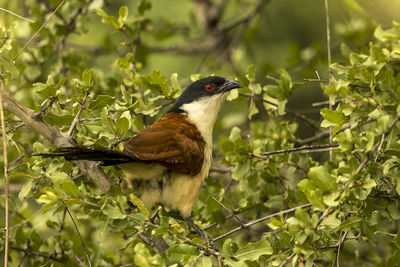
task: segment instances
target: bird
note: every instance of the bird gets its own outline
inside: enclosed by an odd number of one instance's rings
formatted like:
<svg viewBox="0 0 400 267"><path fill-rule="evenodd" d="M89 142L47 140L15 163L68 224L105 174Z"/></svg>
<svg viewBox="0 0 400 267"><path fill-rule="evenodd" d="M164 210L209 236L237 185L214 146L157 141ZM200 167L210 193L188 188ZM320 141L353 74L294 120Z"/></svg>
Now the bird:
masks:
<svg viewBox="0 0 400 267"><path fill-rule="evenodd" d="M129 139L125 144L122 152L105 148L78 147L80 146L59 148L51 153L42 153L36 155L46 157L63 157L68 160L83 160L100 161L103 166L117 165L122 171L124 176L124 188L135 186L139 187L141 193L140 197L144 204L149 207L159 204L170 210L178 211L182 217L200 236L203 242L209 244L215 249L214 245L204 232L191 218L191 213L204 180L208 175L212 160L212 137L214 125L222 105L231 90L243 87L238 81L224 78L219 76L210 76L198 80L190 84L176 100L172 107L158 120L150 126Z"/></svg>

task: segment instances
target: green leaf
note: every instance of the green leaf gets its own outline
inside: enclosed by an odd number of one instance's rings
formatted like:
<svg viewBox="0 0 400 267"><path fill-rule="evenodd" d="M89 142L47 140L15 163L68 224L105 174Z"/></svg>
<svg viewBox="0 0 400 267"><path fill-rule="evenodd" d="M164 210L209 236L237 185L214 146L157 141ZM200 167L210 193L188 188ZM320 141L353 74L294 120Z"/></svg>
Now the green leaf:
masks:
<svg viewBox="0 0 400 267"><path fill-rule="evenodd" d="M283 69L279 69L278 72L280 75L281 86L284 90L285 91L285 95L288 96L290 92L292 87L292 83L291 78L287 71Z"/></svg>
<svg viewBox="0 0 400 267"><path fill-rule="evenodd" d="M121 117L116 120L115 130L115 134L118 136L124 136L127 132L129 129L129 120L125 117Z"/></svg>
<svg viewBox="0 0 400 267"><path fill-rule="evenodd" d="M127 91L123 85L120 86L121 91L124 101L128 104L132 104L132 96Z"/></svg>
<svg viewBox="0 0 400 267"><path fill-rule="evenodd" d="M307 227L311 227L312 226L311 219L309 215L305 210L301 209L297 209L295 212L295 215L298 220L305 226Z"/></svg>
<svg viewBox="0 0 400 267"><path fill-rule="evenodd" d="M28 180L28 182L24 184L24 185L21 189L18 195L18 197L22 202L23 200L31 191L32 187L33 179L29 179L31 180Z"/></svg>
<svg viewBox="0 0 400 267"><path fill-rule="evenodd" d="M231 257L235 254L238 249L238 248L237 244L232 241L233 240L229 238L225 240L222 247L223 253L223 255L227 257Z"/></svg>
<svg viewBox="0 0 400 267"><path fill-rule="evenodd" d="M202 257L197 261L195 266L198 267L212 267L213 265L212 266L212 261L210 257L206 257L204 256Z"/></svg>
<svg viewBox="0 0 400 267"><path fill-rule="evenodd" d="M58 200L58 196L55 190L49 187L45 187L42 194L40 196L37 200L38 202L43 203L49 204L50 203L57 202Z"/></svg>
<svg viewBox="0 0 400 267"><path fill-rule="evenodd" d="M249 109L248 114L248 118L251 119L252 117L253 116L259 112L257 107L256 106L255 101L252 101L251 100Z"/></svg>
<svg viewBox="0 0 400 267"><path fill-rule="evenodd" d="M148 210L142 201L143 200L141 200L133 194L130 194L129 196L129 200L135 205L137 206L141 213L142 213L147 217L149 217L149 212Z"/></svg>
<svg viewBox="0 0 400 267"><path fill-rule="evenodd" d="M19 75L19 71L18 69L12 61L2 55L0 55L0 65L3 65L5 68L12 76L17 77Z"/></svg>
<svg viewBox="0 0 400 267"><path fill-rule="evenodd" d="M143 15L146 11L151 9L151 2L147 1L140 1L138 8L138 11L140 15Z"/></svg>
<svg viewBox="0 0 400 267"><path fill-rule="evenodd" d="M323 191L329 191L333 189L334 188L335 180L330 174L328 170L325 166L319 166L310 168L308 173L308 177L313 181L315 185L321 189Z"/></svg>
<svg viewBox="0 0 400 267"><path fill-rule="evenodd" d="M263 88L263 90L271 97L280 100L285 99L285 95L283 93L280 87L276 85L265 85Z"/></svg>
<svg viewBox="0 0 400 267"><path fill-rule="evenodd" d="M73 121L74 117L74 116L69 114L63 115L57 115L50 113L51 114L46 114L43 116L42 117L44 121L52 125L64 125L69 124Z"/></svg>
<svg viewBox="0 0 400 267"><path fill-rule="evenodd" d="M113 135L115 132L115 121L108 117L109 113L108 112L107 106L102 109L101 116L101 121L103 129L101 132L100 136L105 136L109 138L113 137Z"/></svg>
<svg viewBox="0 0 400 267"><path fill-rule="evenodd" d="M149 260L151 257L151 255L149 251L143 243L138 243L134 248L134 261L136 266L145 267L149 267L153 265L149 262Z"/></svg>
<svg viewBox="0 0 400 267"><path fill-rule="evenodd" d="M46 84L41 83L37 83L33 84L33 86L35 89L36 93L40 95L45 98L47 98L55 96L57 91L57 87L54 84L54 80L52 76L50 75L47 77Z"/></svg>
<svg viewBox="0 0 400 267"><path fill-rule="evenodd" d="M343 113L335 110L331 110L327 108L325 108L321 110L321 114L325 119L325 120L329 122L330 124L323 123L322 125L323 127L336 126L333 131L333 134L336 134L340 129L346 121L346 119Z"/></svg>
<svg viewBox="0 0 400 267"><path fill-rule="evenodd" d="M343 231L350 230L350 229L355 227L359 225L360 222L362 222L363 218L358 216L352 216L347 219L347 220L343 222L339 225L339 229Z"/></svg>
<svg viewBox="0 0 400 267"><path fill-rule="evenodd" d="M178 74L176 73L172 73L170 77L171 85L171 87L175 93L174 92L173 97L176 97L177 95L182 89L178 79Z"/></svg>
<svg viewBox="0 0 400 267"><path fill-rule="evenodd" d="M128 16L128 13L129 11L127 6L121 6L119 10L119 16L118 21L119 25L123 25Z"/></svg>
<svg viewBox="0 0 400 267"><path fill-rule="evenodd" d="M65 181L70 180L70 177L65 172L53 171L55 172L47 173L46 172L46 176L50 178L53 182L54 183L59 183Z"/></svg>
<svg viewBox="0 0 400 267"><path fill-rule="evenodd" d="M239 91L238 89L234 89L230 91L226 99L228 100L226 101L231 101L237 99L239 96Z"/></svg>
<svg viewBox="0 0 400 267"><path fill-rule="evenodd" d="M329 229L334 229L340 225L341 223L341 221L337 218L337 214L335 213L327 216L325 220L321 223L321 225L327 227Z"/></svg>
<svg viewBox="0 0 400 267"><path fill-rule="evenodd" d="M73 197L78 197L80 194L79 188L75 185L73 181L69 180L66 181L62 183L62 188L64 191L64 192Z"/></svg>
<svg viewBox="0 0 400 267"><path fill-rule="evenodd" d="M185 263L190 256L196 256L200 253L196 247L185 244L177 244L172 246L166 251L166 255L171 262L176 263Z"/></svg>
<svg viewBox="0 0 400 267"><path fill-rule="evenodd" d="M246 77L250 83L255 81L255 75L254 68L254 64L253 64L249 66L248 67Z"/></svg>
<svg viewBox="0 0 400 267"><path fill-rule="evenodd" d="M273 250L270 243L266 240L260 240L259 242L253 243L248 243L245 247L239 248L235 256L240 260L248 260L252 261L256 260L262 255L271 255L273 254Z"/></svg>
<svg viewBox="0 0 400 267"><path fill-rule="evenodd" d="M123 219L127 216L126 215L122 213L121 209L117 206L114 206L109 203L107 203L102 210L103 214L107 215L109 218L114 219Z"/></svg>
<svg viewBox="0 0 400 267"><path fill-rule="evenodd" d="M241 129L238 127L236 126L232 128L231 131L229 138L230 141L234 142L239 139L242 139L241 134Z"/></svg>
<svg viewBox="0 0 400 267"><path fill-rule="evenodd" d="M82 80L83 84L82 85L86 87L92 87L93 83L93 70L88 69L84 71L82 75Z"/></svg>
<svg viewBox="0 0 400 267"><path fill-rule="evenodd" d="M138 116L137 116L133 118L132 124L132 128L135 132L139 132L143 130L145 127L144 123L143 122L142 118L141 118Z"/></svg>
<svg viewBox="0 0 400 267"><path fill-rule="evenodd" d="M107 95L98 95L94 101L93 101L89 104L89 108L95 110L99 110L108 105L112 105L110 104L114 103L115 99L114 97Z"/></svg>
<svg viewBox="0 0 400 267"><path fill-rule="evenodd" d="M236 180L239 180L245 177L248 173L250 169L251 165L251 161L248 159L243 161L237 163L237 164L233 170L232 171L232 178Z"/></svg>
<svg viewBox="0 0 400 267"><path fill-rule="evenodd" d="M121 29L123 25L121 25L119 21L114 16L110 16L102 9L95 9L97 15L101 16L102 18L102 22L103 24L107 24L118 30L120 30Z"/></svg>

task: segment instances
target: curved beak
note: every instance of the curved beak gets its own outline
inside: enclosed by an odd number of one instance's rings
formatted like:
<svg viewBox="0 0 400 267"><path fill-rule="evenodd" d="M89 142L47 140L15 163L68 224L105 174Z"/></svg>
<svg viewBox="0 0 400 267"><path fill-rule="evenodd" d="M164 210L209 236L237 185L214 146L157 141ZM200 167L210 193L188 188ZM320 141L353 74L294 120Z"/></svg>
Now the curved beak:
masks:
<svg viewBox="0 0 400 267"><path fill-rule="evenodd" d="M231 90L236 88L240 88L243 87L239 82L234 80L226 79L225 83L220 87L220 92L227 92Z"/></svg>

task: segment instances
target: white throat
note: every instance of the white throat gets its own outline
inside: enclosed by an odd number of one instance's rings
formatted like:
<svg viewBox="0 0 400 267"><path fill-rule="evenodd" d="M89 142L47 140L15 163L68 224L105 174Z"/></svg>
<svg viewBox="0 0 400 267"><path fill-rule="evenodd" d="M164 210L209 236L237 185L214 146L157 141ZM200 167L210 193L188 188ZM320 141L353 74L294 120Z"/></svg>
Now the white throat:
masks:
<svg viewBox="0 0 400 267"><path fill-rule="evenodd" d="M223 94L218 94L208 97L204 97L190 103L181 105L181 109L185 111L189 120L195 125L202 135L207 145L212 145L212 134L214 125L218 115L220 109L226 98L227 93L221 93Z"/></svg>

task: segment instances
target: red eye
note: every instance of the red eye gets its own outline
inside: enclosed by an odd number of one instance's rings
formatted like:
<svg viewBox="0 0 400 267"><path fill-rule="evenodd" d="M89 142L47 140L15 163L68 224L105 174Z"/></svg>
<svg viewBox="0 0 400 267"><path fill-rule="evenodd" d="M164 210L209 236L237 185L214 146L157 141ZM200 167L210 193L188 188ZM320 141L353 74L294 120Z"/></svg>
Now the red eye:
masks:
<svg viewBox="0 0 400 267"><path fill-rule="evenodd" d="M212 91L214 88L215 87L211 84L207 84L205 87L206 90L208 91Z"/></svg>

